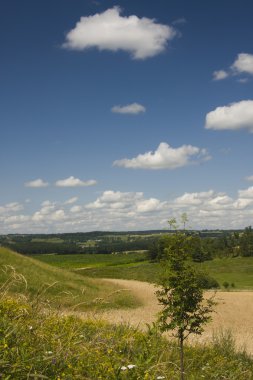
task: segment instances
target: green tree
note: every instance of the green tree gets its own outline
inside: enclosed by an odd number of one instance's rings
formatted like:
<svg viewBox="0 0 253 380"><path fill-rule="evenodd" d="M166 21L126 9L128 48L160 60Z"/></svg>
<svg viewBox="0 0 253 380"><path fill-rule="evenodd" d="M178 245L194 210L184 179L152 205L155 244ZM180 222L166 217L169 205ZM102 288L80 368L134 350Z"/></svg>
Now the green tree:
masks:
<svg viewBox="0 0 253 380"><path fill-rule="evenodd" d="M166 241L167 245L165 249L165 258L162 263L163 273L160 284L161 288L156 293L159 302L163 307L158 321L161 331L171 331L172 335L178 339L180 351L180 379L184 380L185 376L184 363L184 343L186 338L191 334L201 334L203 331L203 325L210 321L211 317L210 315L213 310L214 302L213 297L208 299L204 299L203 288L202 288L199 274L190 262L192 242L193 237L185 232L178 231L169 235Z"/></svg>

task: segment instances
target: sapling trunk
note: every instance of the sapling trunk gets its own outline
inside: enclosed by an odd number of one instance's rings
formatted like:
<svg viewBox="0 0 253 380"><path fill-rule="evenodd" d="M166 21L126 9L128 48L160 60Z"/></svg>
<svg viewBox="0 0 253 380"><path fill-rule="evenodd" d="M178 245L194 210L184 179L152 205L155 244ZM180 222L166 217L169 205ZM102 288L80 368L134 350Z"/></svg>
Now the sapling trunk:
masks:
<svg viewBox="0 0 253 380"><path fill-rule="evenodd" d="M179 338L180 357L180 380L184 380L185 379L184 372L184 338L182 334Z"/></svg>

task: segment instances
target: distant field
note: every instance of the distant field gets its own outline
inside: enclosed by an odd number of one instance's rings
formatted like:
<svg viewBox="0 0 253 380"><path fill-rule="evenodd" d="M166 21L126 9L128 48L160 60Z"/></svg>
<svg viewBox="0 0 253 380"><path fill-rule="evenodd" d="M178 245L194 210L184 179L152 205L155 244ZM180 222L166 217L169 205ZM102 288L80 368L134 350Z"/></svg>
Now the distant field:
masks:
<svg viewBox="0 0 253 380"><path fill-rule="evenodd" d="M34 258L54 266L67 269L74 269L86 267L98 267L130 265L136 263L146 261L146 254L142 252L140 253L131 253L109 254L74 254L66 255L46 254L30 255Z"/></svg>
<svg viewBox="0 0 253 380"><path fill-rule="evenodd" d="M142 281L155 282L159 275L159 264L155 263L151 263L146 260L144 253L129 253L128 255L122 254L115 255L107 254L108 255L99 254L87 255L89 254L75 255L37 255L33 257L39 260L55 266L71 270L78 269L78 274L88 277L105 278L133 279ZM253 289L253 257L243 258L239 257L237 258L228 258L216 259L199 264L195 264L200 268L206 270L210 275L218 281L221 286L224 282L235 283L235 290L244 289Z"/></svg>

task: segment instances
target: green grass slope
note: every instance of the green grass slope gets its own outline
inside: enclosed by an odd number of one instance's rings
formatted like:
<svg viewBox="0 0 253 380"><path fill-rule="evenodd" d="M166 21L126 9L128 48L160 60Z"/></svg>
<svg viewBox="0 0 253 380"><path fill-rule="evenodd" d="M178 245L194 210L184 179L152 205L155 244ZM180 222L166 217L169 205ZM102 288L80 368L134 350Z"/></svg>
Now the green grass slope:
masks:
<svg viewBox="0 0 253 380"><path fill-rule="evenodd" d="M139 253L126 255L122 254L116 255L104 254L60 255L37 255L33 257L38 260L49 264L55 267L63 268L74 271L80 275L91 278L109 278L130 279L151 282L155 282L159 276L160 267L159 263L151 263L145 260L145 254ZM218 281L221 287L225 281L229 283L229 285L234 284L236 288L228 288L234 290L253 290L253 257L236 257L234 258L217 258L213 260L195 264L198 269L202 269L207 272L210 276Z"/></svg>
<svg viewBox="0 0 253 380"><path fill-rule="evenodd" d="M0 287L7 281L11 283L11 291L16 293L25 291L27 295L34 298L37 297L44 300L49 299L51 304L56 306L71 307L77 310L87 310L95 308L110 308L133 307L139 305L139 301L135 299L129 293L123 290L121 291L113 285L102 280L86 278L75 273L59 268L54 267L42 262L26 257L4 248L0 248ZM17 278L16 273L21 274L25 279Z"/></svg>

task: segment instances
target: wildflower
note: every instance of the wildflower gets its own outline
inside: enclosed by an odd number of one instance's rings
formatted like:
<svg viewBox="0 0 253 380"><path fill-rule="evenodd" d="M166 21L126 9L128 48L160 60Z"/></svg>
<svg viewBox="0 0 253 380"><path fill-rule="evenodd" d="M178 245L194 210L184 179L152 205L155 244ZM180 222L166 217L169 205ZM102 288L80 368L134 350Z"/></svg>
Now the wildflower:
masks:
<svg viewBox="0 0 253 380"><path fill-rule="evenodd" d="M157 376L157 378L155 379L160 380L165 379L165 376Z"/></svg>
<svg viewBox="0 0 253 380"><path fill-rule="evenodd" d="M49 355L52 355L54 353L51 351L46 351L45 353Z"/></svg>
<svg viewBox="0 0 253 380"><path fill-rule="evenodd" d="M126 367L128 367L128 369L134 369L132 368L136 367L136 365L130 364Z"/></svg>
<svg viewBox="0 0 253 380"><path fill-rule="evenodd" d="M29 326L28 329L31 330L34 328L31 326Z"/></svg>
<svg viewBox="0 0 253 380"><path fill-rule="evenodd" d="M123 371L127 370L127 367L126 366L122 366L120 369Z"/></svg>

